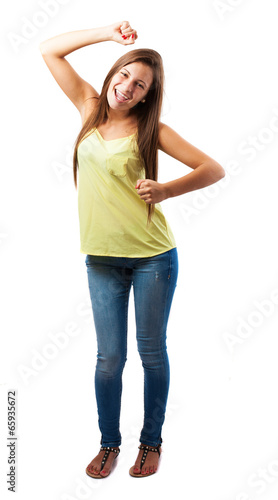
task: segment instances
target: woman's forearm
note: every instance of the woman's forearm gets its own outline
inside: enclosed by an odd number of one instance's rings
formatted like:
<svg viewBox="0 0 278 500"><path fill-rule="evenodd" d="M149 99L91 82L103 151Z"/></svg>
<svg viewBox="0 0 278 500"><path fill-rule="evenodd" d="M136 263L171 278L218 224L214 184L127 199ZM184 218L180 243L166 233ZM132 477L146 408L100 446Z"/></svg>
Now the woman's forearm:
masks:
<svg viewBox="0 0 278 500"><path fill-rule="evenodd" d="M141 199L145 201L148 204L156 204L168 198L177 196L206 187L218 181L225 176L225 171L221 165L216 162L208 162L200 165L187 175L172 181L164 183L160 183L149 179L139 179L135 187Z"/></svg>
<svg viewBox="0 0 278 500"><path fill-rule="evenodd" d="M225 171L220 165L216 163L212 164L204 163L185 176L175 180L165 183L163 186L165 190L167 197L173 197L177 196L196 190L206 187L218 181L225 176Z"/></svg>
<svg viewBox="0 0 278 500"><path fill-rule="evenodd" d="M112 39L112 31L108 25L107 27L95 28L64 33L56 36L44 41L40 45L40 49L42 54L51 54L57 57L63 57L72 52L83 47L96 43L107 41Z"/></svg>

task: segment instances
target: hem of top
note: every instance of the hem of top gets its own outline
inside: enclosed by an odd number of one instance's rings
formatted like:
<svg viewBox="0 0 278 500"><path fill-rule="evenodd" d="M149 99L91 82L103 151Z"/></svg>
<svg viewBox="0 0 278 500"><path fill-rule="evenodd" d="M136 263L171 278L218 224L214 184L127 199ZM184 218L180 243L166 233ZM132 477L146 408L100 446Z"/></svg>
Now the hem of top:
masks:
<svg viewBox="0 0 278 500"><path fill-rule="evenodd" d="M81 249L80 248L80 253L84 254L85 255L90 255L102 257L106 257L125 258L138 258L136 259L143 258L148 258L160 255L174 249L174 248L178 248L176 244L166 249L165 249L161 251L153 253L149 255L139 255L141 256L135 255L129 255L131 254L126 255L120 254L122 255L117 255L109 253L88 253L88 252Z"/></svg>

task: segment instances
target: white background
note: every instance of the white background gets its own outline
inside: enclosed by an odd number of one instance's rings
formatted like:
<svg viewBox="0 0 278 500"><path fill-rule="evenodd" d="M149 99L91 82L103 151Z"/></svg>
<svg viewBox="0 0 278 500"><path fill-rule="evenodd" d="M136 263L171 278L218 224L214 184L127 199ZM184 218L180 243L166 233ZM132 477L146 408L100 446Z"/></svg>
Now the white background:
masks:
<svg viewBox="0 0 278 500"><path fill-rule="evenodd" d="M17 489L19 499L63 500L108 498L112 495L129 495L136 500L153 495L168 499L179 487L179 498L215 500L275 500L278 492L277 319L277 208L278 79L277 68L277 8L275 0L207 0L159 2L89 1L17 1L5 3L5 15L1 15L2 33L2 88L1 111L2 125L0 247L1 265L1 497L10 496L7 490L7 390L16 389L18 398ZM226 169L226 177L214 186L165 201L162 206L176 237L180 262L180 274L168 329L168 348L171 365L171 385L167 416L163 431L164 446L159 473L142 481L129 477L128 470L135 460L143 415L143 373L136 346L133 305L130 301L129 351L124 376L121 428L123 441L117 467L107 480L97 481L86 476L85 468L99 450L99 435L93 383L96 352L95 335L90 307L84 255L79 252L79 233L76 191L73 184L71 160L74 142L81 127L80 114L58 86L41 57L38 43L60 33L110 24L127 19L138 32L139 37L135 45L127 47L109 42L84 48L69 55L68 59L79 74L100 91L104 78L115 60L130 49L148 47L159 51L164 59L166 83L162 120L193 144L219 162ZM160 180L170 180L189 173L189 167L160 154ZM46 13L46 4L52 4L52 15Z"/></svg>

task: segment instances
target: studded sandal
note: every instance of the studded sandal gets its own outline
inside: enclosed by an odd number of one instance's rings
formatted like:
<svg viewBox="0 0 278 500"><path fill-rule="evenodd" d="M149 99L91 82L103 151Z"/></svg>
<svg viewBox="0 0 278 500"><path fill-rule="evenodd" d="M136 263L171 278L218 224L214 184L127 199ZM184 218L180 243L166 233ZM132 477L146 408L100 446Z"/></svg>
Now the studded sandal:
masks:
<svg viewBox="0 0 278 500"><path fill-rule="evenodd" d="M160 457L161 453L161 445L160 443L157 447L153 447L141 444L139 447L140 450L143 450L143 453L140 465L140 469L141 471L145 463L147 456L149 452L157 452ZM146 477L154 474L156 471L146 474L138 473L134 473L134 470L135 466L134 466L130 468L129 473L131 476L136 477Z"/></svg>
<svg viewBox="0 0 278 500"><path fill-rule="evenodd" d="M115 448L109 447L103 447L103 445L100 449L100 453L101 451L105 451L104 455L102 459L100 472L102 471L106 463L110 453L112 452L116 454L115 459L116 459L120 452L120 450ZM86 470L86 474L94 478L103 478L108 477L111 471L109 473L107 476L104 476L99 473L97 474L95 474L91 471L89 469L92 462L92 460L88 466L87 466Z"/></svg>

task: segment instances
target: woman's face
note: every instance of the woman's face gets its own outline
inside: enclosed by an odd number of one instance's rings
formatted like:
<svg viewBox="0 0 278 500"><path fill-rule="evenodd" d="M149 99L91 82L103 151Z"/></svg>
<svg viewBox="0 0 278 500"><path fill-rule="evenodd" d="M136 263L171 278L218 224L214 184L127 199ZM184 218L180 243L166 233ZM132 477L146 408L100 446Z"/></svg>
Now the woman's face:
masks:
<svg viewBox="0 0 278 500"><path fill-rule="evenodd" d="M140 62L135 62L125 66L119 70L119 72L115 74L110 83L107 94L108 105L115 110L127 111L132 108L146 96L153 82L153 70L147 65Z"/></svg>

